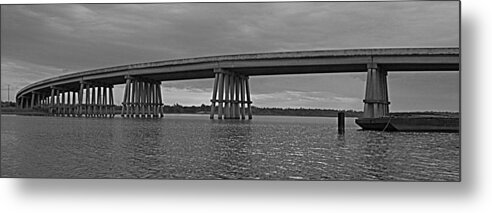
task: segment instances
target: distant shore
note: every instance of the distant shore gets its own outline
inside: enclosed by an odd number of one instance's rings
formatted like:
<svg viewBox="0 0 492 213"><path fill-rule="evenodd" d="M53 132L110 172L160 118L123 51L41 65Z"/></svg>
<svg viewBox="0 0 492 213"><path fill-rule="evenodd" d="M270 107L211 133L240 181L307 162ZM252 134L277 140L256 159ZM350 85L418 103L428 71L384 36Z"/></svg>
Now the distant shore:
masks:
<svg viewBox="0 0 492 213"><path fill-rule="evenodd" d="M279 108L257 107L252 107L252 111L253 115L278 116L292 116L315 117L337 117L339 112L344 112L346 117L361 117L363 112L359 111L349 110L323 109L295 108ZM166 104L164 107L164 114L209 114L210 110L210 106L205 105L197 106L183 106L176 104L171 106ZM34 110L26 109L22 110L12 106L1 106L1 114L31 115L38 116L44 116L51 115L47 112L42 110ZM392 116L421 115L455 117L459 117L459 112L437 112L433 111L419 112L399 112L391 113ZM115 111L116 115L121 113L121 106L116 106Z"/></svg>

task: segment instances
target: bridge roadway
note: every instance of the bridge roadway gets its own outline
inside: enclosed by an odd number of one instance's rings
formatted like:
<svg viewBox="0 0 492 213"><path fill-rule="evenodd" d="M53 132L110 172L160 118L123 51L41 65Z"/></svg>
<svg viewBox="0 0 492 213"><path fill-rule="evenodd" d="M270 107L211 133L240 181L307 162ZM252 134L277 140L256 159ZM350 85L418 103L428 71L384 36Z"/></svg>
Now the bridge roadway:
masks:
<svg viewBox="0 0 492 213"><path fill-rule="evenodd" d="M244 119L244 104L250 104L248 76L321 73L367 72L365 107L365 117L378 117L388 115L388 105L386 71L459 71L460 65L460 48L379 48L377 49L354 49L284 52L215 56L142 63L98 69L68 74L43 80L29 85L20 90L16 96L19 107L24 108L49 108L53 114L87 114L88 107L107 106L114 107L112 89L113 85L126 84L123 101L124 111L126 103L134 107L147 108L142 105L162 105L162 99L159 85L161 81L167 81L193 79L215 78L214 89L211 102L213 111L217 102L221 119L223 111L237 109ZM232 112L224 118L237 118L238 112ZM136 109L129 107L133 112L128 111L128 116L140 113ZM70 112L60 112L59 106L69 108ZM248 96L248 101L244 96Z"/></svg>

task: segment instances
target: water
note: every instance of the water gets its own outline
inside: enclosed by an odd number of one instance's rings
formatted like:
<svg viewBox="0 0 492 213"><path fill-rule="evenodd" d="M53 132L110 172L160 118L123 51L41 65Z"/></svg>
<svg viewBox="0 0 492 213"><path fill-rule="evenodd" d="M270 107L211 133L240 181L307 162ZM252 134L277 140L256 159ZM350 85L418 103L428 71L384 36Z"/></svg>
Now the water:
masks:
<svg viewBox="0 0 492 213"><path fill-rule="evenodd" d="M460 181L460 138L458 133L386 133L370 131L359 131L352 118L346 120L346 135L338 136L336 118L291 117L275 116L256 116L251 121L223 120L210 120L207 115L168 115L163 119L130 119L117 117L113 119L21 116L1 115L1 177L85 178L142 178L175 179L251 179L274 180L383 180L406 181Z"/></svg>

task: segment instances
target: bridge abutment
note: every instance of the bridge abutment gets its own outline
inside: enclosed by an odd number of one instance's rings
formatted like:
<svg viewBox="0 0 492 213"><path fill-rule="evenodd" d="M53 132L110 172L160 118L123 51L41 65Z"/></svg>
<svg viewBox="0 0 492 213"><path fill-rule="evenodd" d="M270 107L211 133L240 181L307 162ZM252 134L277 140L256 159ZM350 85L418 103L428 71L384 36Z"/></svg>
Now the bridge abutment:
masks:
<svg viewBox="0 0 492 213"><path fill-rule="evenodd" d="M368 64L367 70L366 88L365 99L363 100L364 104L364 109L363 118L376 118L389 116L389 103L388 98L387 72L387 71L382 68L376 64Z"/></svg>
<svg viewBox="0 0 492 213"><path fill-rule="evenodd" d="M217 119L246 119L246 105L247 107L248 118L252 119L251 102L249 86L249 77L247 76L219 68L214 69L215 77L212 95L211 104L210 119L214 119L215 112L217 107Z"/></svg>

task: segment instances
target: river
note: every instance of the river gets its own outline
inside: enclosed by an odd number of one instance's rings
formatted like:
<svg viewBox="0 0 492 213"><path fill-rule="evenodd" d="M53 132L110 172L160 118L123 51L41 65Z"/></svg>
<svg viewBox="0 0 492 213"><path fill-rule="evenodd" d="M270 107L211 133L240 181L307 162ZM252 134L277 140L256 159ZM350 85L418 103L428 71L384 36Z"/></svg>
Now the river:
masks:
<svg viewBox="0 0 492 213"><path fill-rule="evenodd" d="M207 115L168 115L161 119L95 118L79 118L1 115L1 177L70 178L140 178L163 179L226 179L269 180L376 180L399 181L460 181L460 133L430 133L361 131L352 118L346 119L346 134L337 135L337 118L270 116L256 116L251 120L210 120Z"/></svg>

